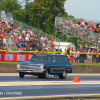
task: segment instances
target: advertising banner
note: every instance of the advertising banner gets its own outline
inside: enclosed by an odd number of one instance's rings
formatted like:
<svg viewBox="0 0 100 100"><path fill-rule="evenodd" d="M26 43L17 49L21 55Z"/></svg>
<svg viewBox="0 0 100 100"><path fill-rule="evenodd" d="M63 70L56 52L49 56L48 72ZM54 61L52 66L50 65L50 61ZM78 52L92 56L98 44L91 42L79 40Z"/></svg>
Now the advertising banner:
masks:
<svg viewBox="0 0 100 100"><path fill-rule="evenodd" d="M32 54L35 54L33 53L17 53L13 52L15 53L4 52L0 52L0 61L3 62L23 62L27 61L31 58ZM71 55L69 59L70 62L73 62L74 61L74 57Z"/></svg>
<svg viewBox="0 0 100 100"><path fill-rule="evenodd" d="M10 53L0 52L0 61L5 62L23 62L28 61L31 57L33 53Z"/></svg>

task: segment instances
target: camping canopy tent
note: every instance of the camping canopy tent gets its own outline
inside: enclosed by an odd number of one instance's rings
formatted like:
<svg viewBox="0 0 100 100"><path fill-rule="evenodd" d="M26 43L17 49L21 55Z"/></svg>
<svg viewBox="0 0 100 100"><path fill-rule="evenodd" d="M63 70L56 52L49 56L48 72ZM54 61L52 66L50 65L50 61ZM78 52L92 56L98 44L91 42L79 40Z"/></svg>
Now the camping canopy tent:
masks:
<svg viewBox="0 0 100 100"><path fill-rule="evenodd" d="M55 47L55 48L59 50L62 49L62 52L65 52L65 48L66 50L68 46L69 47L72 48L72 46L75 51L75 45L73 43L67 42L58 42L54 41Z"/></svg>

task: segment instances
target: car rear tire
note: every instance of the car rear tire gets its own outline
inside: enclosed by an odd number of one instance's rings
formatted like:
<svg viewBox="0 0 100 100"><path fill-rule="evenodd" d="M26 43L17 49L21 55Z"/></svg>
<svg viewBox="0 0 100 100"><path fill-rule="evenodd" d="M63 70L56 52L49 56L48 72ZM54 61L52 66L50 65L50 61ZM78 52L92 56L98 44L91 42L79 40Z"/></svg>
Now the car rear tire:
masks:
<svg viewBox="0 0 100 100"><path fill-rule="evenodd" d="M19 77L22 78L23 78L25 74L23 73L19 73Z"/></svg>
<svg viewBox="0 0 100 100"><path fill-rule="evenodd" d="M43 74L43 78L47 79L49 77L49 73L48 68Z"/></svg>
<svg viewBox="0 0 100 100"><path fill-rule="evenodd" d="M66 77L66 70L64 70L63 74L59 75L60 80L61 79L65 79Z"/></svg>

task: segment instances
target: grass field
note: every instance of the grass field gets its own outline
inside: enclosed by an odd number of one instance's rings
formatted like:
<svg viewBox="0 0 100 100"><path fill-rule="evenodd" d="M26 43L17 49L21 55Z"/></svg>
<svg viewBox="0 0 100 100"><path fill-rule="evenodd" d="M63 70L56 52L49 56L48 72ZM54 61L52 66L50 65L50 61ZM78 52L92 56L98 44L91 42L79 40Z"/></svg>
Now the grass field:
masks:
<svg viewBox="0 0 100 100"><path fill-rule="evenodd" d="M71 63L74 65L100 65L100 63ZM17 62L0 62L1 63L19 63Z"/></svg>

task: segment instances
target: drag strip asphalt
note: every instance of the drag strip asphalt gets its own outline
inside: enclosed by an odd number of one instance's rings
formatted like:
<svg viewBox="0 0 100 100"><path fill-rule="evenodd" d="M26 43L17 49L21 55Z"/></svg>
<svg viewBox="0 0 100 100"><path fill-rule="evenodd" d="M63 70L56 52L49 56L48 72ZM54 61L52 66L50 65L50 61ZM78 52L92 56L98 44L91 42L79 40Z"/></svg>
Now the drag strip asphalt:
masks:
<svg viewBox="0 0 100 100"><path fill-rule="evenodd" d="M24 78L20 78L18 73L0 73L0 98L1 100L3 99L7 100L7 99L11 100L12 99L25 99L48 98L68 97L73 96L71 97L80 96L93 96L100 97L100 75L99 73L95 74L74 74L76 73L68 74L66 78L67 79L59 79L59 77L55 77L50 75L48 79L40 79L36 76L29 75L25 75L25 77ZM73 79L75 77L80 77L80 81L78 82L74 82Z"/></svg>

